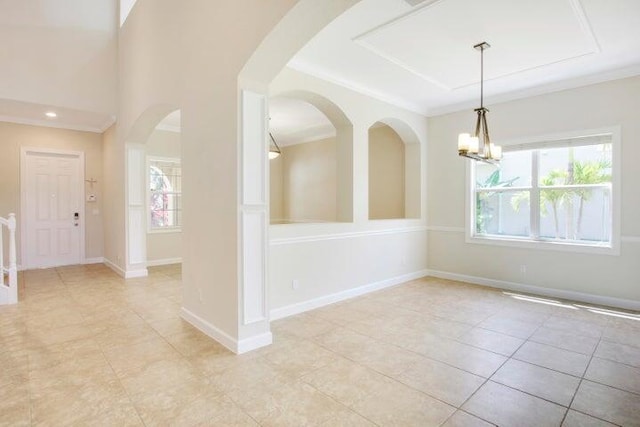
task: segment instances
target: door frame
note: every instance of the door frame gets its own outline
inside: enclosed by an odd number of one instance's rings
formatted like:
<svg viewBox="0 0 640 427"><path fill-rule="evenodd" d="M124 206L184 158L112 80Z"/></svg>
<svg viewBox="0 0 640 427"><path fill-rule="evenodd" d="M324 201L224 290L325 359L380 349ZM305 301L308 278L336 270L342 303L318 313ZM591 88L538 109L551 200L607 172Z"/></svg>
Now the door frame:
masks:
<svg viewBox="0 0 640 427"><path fill-rule="evenodd" d="M79 239L79 260L80 264L85 264L85 228L86 224L85 209L85 153L81 151L77 151L49 148L21 147L20 158L20 196L21 200L20 205L20 243L21 269L26 270L32 268L27 255L27 241L26 237L27 227L26 215L27 197L26 191L27 171L27 157L30 155L60 155L77 158L79 161L79 175L78 190L80 222Z"/></svg>

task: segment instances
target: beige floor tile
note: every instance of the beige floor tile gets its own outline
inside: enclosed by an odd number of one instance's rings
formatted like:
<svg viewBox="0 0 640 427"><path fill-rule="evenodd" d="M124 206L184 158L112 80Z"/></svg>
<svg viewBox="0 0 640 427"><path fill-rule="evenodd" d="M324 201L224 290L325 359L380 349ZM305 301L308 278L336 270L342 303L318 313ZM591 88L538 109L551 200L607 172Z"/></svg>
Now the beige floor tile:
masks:
<svg viewBox="0 0 640 427"><path fill-rule="evenodd" d="M132 397L136 410L146 425L195 425L202 422L206 423L222 414L235 406L232 401L214 388L205 384L190 384L183 387L161 388L152 393L148 393Z"/></svg>
<svg viewBox="0 0 640 427"><path fill-rule="evenodd" d="M528 341L513 355L514 359L520 360L575 376L582 377L590 360L589 356L547 345Z"/></svg>
<svg viewBox="0 0 640 427"><path fill-rule="evenodd" d="M344 328L339 328L329 332L315 336L312 340L321 346L334 352L342 356L353 359L363 352L363 349L371 342L371 338L348 329Z"/></svg>
<svg viewBox="0 0 640 427"><path fill-rule="evenodd" d="M270 352L263 356L265 360L283 374L294 379L297 379L304 375L317 370L337 360L339 356L332 352L321 347L313 342L307 341L296 341L285 347L281 347L279 351Z"/></svg>
<svg viewBox="0 0 640 427"><path fill-rule="evenodd" d="M301 380L311 385L320 391L346 406L349 406L369 395L376 393L390 384L394 383L393 380L373 370L360 365L346 359L339 359L324 367L302 377Z"/></svg>
<svg viewBox="0 0 640 427"><path fill-rule="evenodd" d="M498 314L487 319L479 324L477 325L481 328L505 334L516 338L525 339L529 338L539 327L539 323L529 322L516 319Z"/></svg>
<svg viewBox="0 0 640 427"><path fill-rule="evenodd" d="M235 399L236 395L232 393L236 391L241 393L254 387L258 384L267 384L282 379L290 380L290 378L285 377L274 369L268 362L261 358L247 359L235 366L230 367L218 374L215 374L210 377L211 382L216 385L223 391Z"/></svg>
<svg viewBox="0 0 640 427"><path fill-rule="evenodd" d="M276 321L271 324L272 331L276 333L281 332L301 338L309 338L323 334L337 328L338 325L322 318L311 314L307 313Z"/></svg>
<svg viewBox="0 0 640 427"><path fill-rule="evenodd" d="M577 335L571 332L557 330L544 327L540 327L530 338L531 341L549 345L559 348L576 352L590 356L594 352L599 340L595 338L588 337Z"/></svg>
<svg viewBox="0 0 640 427"><path fill-rule="evenodd" d="M640 348L606 341L600 341L596 350L594 356L604 359L610 360L639 368L640 368Z"/></svg>
<svg viewBox="0 0 640 427"><path fill-rule="evenodd" d="M492 381L499 383L536 396L568 407L580 382L579 378L519 361L511 359L491 377Z"/></svg>
<svg viewBox="0 0 640 427"><path fill-rule="evenodd" d="M248 390L243 396L234 398L241 408L246 412L262 426L287 426L320 425L326 422L347 408L329 397L328 397L311 386L302 382L284 383L274 383L265 390Z"/></svg>
<svg viewBox="0 0 640 427"><path fill-rule="evenodd" d="M509 357L524 343L524 340L500 333L480 328L474 328L458 338L459 341L473 346Z"/></svg>
<svg viewBox="0 0 640 427"><path fill-rule="evenodd" d="M425 358L417 354L389 344L379 341L375 342L372 340L363 347L360 352L350 357L355 361L376 371L394 378L398 378L402 373L415 364L421 362Z"/></svg>
<svg viewBox="0 0 640 427"><path fill-rule="evenodd" d="M181 359L180 353L163 339L157 336L153 336L146 340L135 344L105 349L104 354L117 375L121 377L138 372L145 367L153 363L161 361L177 360Z"/></svg>
<svg viewBox="0 0 640 427"><path fill-rule="evenodd" d="M558 316L552 316L544 322L543 326L547 327L547 328L560 330L574 334L599 339L602 335L605 325L596 323Z"/></svg>
<svg viewBox="0 0 640 427"><path fill-rule="evenodd" d="M221 345L215 341L210 337L201 332L195 328L191 328L184 331L166 336L165 339L180 353L184 356L191 356L218 348Z"/></svg>
<svg viewBox="0 0 640 427"><path fill-rule="evenodd" d="M626 426L640 426L640 396L593 382L584 380L581 384L572 404L571 408L583 413L608 421L615 424Z"/></svg>
<svg viewBox="0 0 640 427"><path fill-rule="evenodd" d="M609 341L632 346L640 348L640 328L636 328L613 326L611 326L606 328L603 332L602 340Z"/></svg>
<svg viewBox="0 0 640 427"><path fill-rule="evenodd" d="M485 379L483 378L433 360L426 359L421 362L411 367L402 374L399 378L400 381L409 386L454 406L458 407L465 401L484 383Z"/></svg>
<svg viewBox="0 0 640 427"><path fill-rule="evenodd" d="M363 417L354 411L350 410L344 410L337 413L337 415L322 423L321 426L326 427L374 427L377 425Z"/></svg>
<svg viewBox="0 0 640 427"><path fill-rule="evenodd" d="M221 345L215 348L186 358L199 372L206 376L210 376L220 374L228 369L240 367L260 357L256 352L249 352L238 356Z"/></svg>
<svg viewBox="0 0 640 427"><path fill-rule="evenodd" d="M560 406L502 385L489 381L483 386L463 405L462 409L485 420L500 426L539 427L560 425L565 413L566 409Z"/></svg>
<svg viewBox="0 0 640 427"><path fill-rule="evenodd" d="M592 381L597 382L631 392L640 394L640 369L626 365L611 361L594 357L591 362L585 374L585 378Z"/></svg>
<svg viewBox="0 0 640 427"><path fill-rule="evenodd" d="M487 422L465 412L461 410L457 410L452 417L449 418L445 424L443 424L443 427L490 427L495 425Z"/></svg>
<svg viewBox="0 0 640 427"><path fill-rule="evenodd" d="M184 359L175 359L158 361L139 367L136 371L128 372L119 378L127 393L132 396L152 394L159 390L171 388L181 388L191 386L207 385L209 382L194 366Z"/></svg>
<svg viewBox="0 0 640 427"><path fill-rule="evenodd" d="M35 425L66 425L74 423L79 424L82 419L92 419L101 415L109 413L113 416L130 410L130 402L120 383L115 379L111 381L97 381L93 380L80 385L57 384L44 390L39 390L38 394L31 393L31 404L32 420Z"/></svg>
<svg viewBox="0 0 640 427"><path fill-rule="evenodd" d="M29 365L28 350L18 350L16 351L5 351L0 353L0 391L5 384L14 382L18 378L24 381L28 381Z"/></svg>
<svg viewBox="0 0 640 427"><path fill-rule="evenodd" d="M433 426L440 425L455 412L455 408L415 390L400 384L396 384L385 388L375 394L367 396L353 405L352 409L364 417L378 425L385 426Z"/></svg>
<svg viewBox="0 0 640 427"><path fill-rule="evenodd" d="M446 363L474 374L488 378L508 359L498 354L452 340L446 338L442 338L431 342L420 352L428 357Z"/></svg>
<svg viewBox="0 0 640 427"><path fill-rule="evenodd" d="M611 427L615 426L615 425L599 419L577 412L573 410L569 410L562 424L562 427Z"/></svg>
<svg viewBox="0 0 640 427"><path fill-rule="evenodd" d="M30 425L30 399L28 385L24 377L14 377L7 378L0 386L0 425L7 426L26 426Z"/></svg>

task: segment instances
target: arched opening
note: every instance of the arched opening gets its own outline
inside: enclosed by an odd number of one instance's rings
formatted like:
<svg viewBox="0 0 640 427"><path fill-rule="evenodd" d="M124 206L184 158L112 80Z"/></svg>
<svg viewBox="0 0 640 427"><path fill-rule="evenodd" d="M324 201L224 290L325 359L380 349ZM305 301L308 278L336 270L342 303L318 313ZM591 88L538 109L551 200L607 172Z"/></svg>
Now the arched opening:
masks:
<svg viewBox="0 0 640 427"><path fill-rule="evenodd" d="M182 190L180 127L180 110L167 105L158 105L148 109L137 119L128 136L126 147L127 169L127 268L126 273L127 277L147 276L147 267L181 262Z"/></svg>
<svg viewBox="0 0 640 427"><path fill-rule="evenodd" d="M341 196L346 200L340 189L345 186L344 179L340 179L339 169L347 167L341 159L338 153L342 145L351 143L352 133L351 123L337 106L326 99L311 93L293 92L270 99L270 113L269 130L274 142L280 147L281 155L269 161L270 173L270 215L272 224L335 222L349 218L349 206L345 203L341 206L339 201Z"/></svg>
<svg viewBox="0 0 640 427"><path fill-rule="evenodd" d="M165 117L153 130L146 143L146 165L145 169L147 214L147 237L146 241L147 265L152 266L171 264L181 262L182 256L182 227L183 223L182 200L181 124L180 110L176 110Z"/></svg>

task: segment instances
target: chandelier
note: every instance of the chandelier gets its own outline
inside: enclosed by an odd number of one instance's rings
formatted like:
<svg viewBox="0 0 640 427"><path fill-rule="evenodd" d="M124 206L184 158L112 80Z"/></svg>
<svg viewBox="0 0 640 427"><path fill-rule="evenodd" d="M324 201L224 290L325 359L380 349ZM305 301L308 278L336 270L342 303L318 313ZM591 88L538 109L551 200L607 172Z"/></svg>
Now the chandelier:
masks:
<svg viewBox="0 0 640 427"><path fill-rule="evenodd" d="M483 98L483 82L484 78L483 69L484 65L483 62L484 50L489 48L490 46L486 41L473 46L475 49L480 51L481 57L480 105L480 107L473 110L477 113L476 127L473 136L468 133L461 133L458 137L458 149L459 155L476 160L494 164L498 162L502 156L502 148L491 143L488 130L486 116L489 110L484 107Z"/></svg>
<svg viewBox="0 0 640 427"><path fill-rule="evenodd" d="M270 144L269 149L268 158L271 159L269 160L274 159L281 155L281 150L273 136L271 132L269 132L270 141L274 144Z"/></svg>

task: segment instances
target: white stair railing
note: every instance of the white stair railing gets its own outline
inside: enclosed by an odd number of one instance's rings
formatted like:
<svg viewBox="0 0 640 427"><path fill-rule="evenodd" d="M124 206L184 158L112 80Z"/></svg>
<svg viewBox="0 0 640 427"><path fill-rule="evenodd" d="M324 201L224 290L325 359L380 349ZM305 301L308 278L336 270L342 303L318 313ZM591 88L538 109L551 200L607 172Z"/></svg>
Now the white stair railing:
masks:
<svg viewBox="0 0 640 427"><path fill-rule="evenodd" d="M15 214L11 213L7 219L0 217L0 304L16 304L18 299L17 278L16 242L15 237L16 223ZM8 230L9 256L8 264L5 266L4 253L4 230L5 226Z"/></svg>

